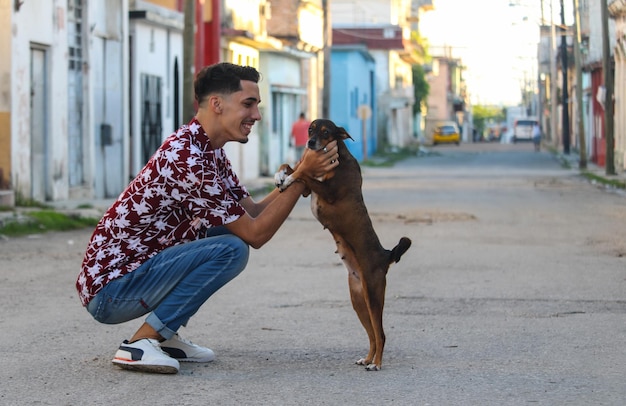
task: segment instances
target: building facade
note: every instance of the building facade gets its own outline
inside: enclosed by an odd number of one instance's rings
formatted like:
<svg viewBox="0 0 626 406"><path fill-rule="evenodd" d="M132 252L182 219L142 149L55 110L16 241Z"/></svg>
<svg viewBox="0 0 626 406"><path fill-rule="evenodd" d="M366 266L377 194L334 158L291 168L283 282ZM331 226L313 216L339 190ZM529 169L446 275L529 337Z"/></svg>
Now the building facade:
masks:
<svg viewBox="0 0 626 406"><path fill-rule="evenodd" d="M11 196L0 204L12 205L15 200L51 201L73 199L105 199L117 197L129 180L140 170L164 139L189 118L183 117L184 47L185 21L182 0L53 0L41 3L0 0L1 19L0 36L0 74L3 78L0 104L0 196ZM224 61L253 66L262 72L261 90L263 120L256 126L246 146L229 144L225 147L240 178L245 180L272 173L283 162L296 159L289 147L290 126L302 110L313 116L320 111L322 81L323 14L321 1L289 1L249 0L224 0L196 1L195 60L194 71L208 64ZM275 38L267 32L273 3L278 11L289 6L293 12L274 17ZM280 32L286 21L293 25Z"/></svg>
<svg viewBox="0 0 626 406"><path fill-rule="evenodd" d="M404 147L416 141L413 135L413 115L414 93L412 77L412 65L420 62L416 49L411 37L411 23L416 16L418 8L408 0L381 1L367 0L358 2L347 0L334 0L331 4L331 9L333 32L332 38L333 46L358 45L365 45L375 62L376 114L376 136L379 147L389 147L393 148ZM351 70L361 69L358 65L351 68Z"/></svg>
<svg viewBox="0 0 626 406"><path fill-rule="evenodd" d="M2 59L11 63L3 73L9 85L4 92L9 119L2 123L1 143L9 146L10 157L1 161L4 184L8 183L18 198L43 201L96 196L103 197L119 193L128 178L127 149L124 136L128 130L127 98L128 76L127 1L121 0L87 2L79 0L54 1L47 2L4 2L2 16L10 20L11 33L8 39L4 31L2 41L10 43L8 49L3 49Z"/></svg>
<svg viewBox="0 0 626 406"><path fill-rule="evenodd" d="M613 47L614 63L614 85L615 93L614 98L615 102L614 129L614 151L615 167L616 171L622 172L626 170L626 3L622 0L614 0L609 2L608 8L609 12L615 23L615 43Z"/></svg>

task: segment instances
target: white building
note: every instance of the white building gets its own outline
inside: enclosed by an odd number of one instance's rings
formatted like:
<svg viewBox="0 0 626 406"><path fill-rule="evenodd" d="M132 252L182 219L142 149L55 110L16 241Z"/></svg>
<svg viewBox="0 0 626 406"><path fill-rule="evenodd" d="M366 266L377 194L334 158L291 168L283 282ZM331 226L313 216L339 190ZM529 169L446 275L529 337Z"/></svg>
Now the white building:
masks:
<svg viewBox="0 0 626 406"><path fill-rule="evenodd" d="M9 139L11 153L8 168L10 183L19 198L42 201L66 199L75 196L92 196L96 189L104 198L107 192L119 193L127 177L127 168L124 164L123 136L127 129L126 113L128 77L124 68L127 64L126 1L91 1L89 10L81 0L65 1L56 0L44 2L15 2L3 1L3 17L8 15L12 29L9 50L2 49L2 59L11 61L9 72L4 72L10 79L9 97L10 131L0 136L5 143Z"/></svg>
<svg viewBox="0 0 626 406"><path fill-rule="evenodd" d="M17 2L0 0L3 22L0 32L0 73L4 77L0 107L0 145L7 145L11 154L0 154L0 168L3 174L2 185L12 188L19 200L51 201L73 199L113 198L118 196L132 176L137 173L163 139L180 124L182 41L183 18L181 13L140 0L62 0Z"/></svg>

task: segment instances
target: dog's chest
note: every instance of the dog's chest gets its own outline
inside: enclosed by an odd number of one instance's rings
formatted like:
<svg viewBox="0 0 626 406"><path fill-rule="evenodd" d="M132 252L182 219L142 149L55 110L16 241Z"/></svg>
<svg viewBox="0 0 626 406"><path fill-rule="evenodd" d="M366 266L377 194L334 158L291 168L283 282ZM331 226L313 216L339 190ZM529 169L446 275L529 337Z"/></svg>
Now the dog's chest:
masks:
<svg viewBox="0 0 626 406"><path fill-rule="evenodd" d="M321 197L312 191L311 196L311 209L312 213L317 220L321 224L326 228L330 228L330 227L333 222L333 206L327 202Z"/></svg>
<svg viewBox="0 0 626 406"><path fill-rule="evenodd" d="M323 214L323 210L321 210L319 205L320 201L319 196L315 193L311 193L311 209L312 213L316 219L320 222L322 222L322 219L320 218L320 214L324 215Z"/></svg>

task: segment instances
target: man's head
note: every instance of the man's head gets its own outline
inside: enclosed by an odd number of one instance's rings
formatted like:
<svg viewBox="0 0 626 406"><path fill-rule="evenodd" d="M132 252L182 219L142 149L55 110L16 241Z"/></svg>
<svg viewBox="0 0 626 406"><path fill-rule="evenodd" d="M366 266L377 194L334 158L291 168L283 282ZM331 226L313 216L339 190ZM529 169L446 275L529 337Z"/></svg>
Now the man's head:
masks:
<svg viewBox="0 0 626 406"><path fill-rule="evenodd" d="M205 67L197 73L194 83L195 98L198 103L202 103L209 95L216 94L227 95L242 90L241 81L250 81L258 84L260 78L260 74L255 68L247 66L241 66L229 63L223 62Z"/></svg>
<svg viewBox="0 0 626 406"><path fill-rule="evenodd" d="M258 85L260 74L255 68L236 65L228 63L219 63L204 68L197 74L194 83L195 97L198 103L198 111L196 116L207 133L214 147L218 148L223 146L226 142L235 141L242 143L248 142L248 137L255 122L261 119L258 106L261 101Z"/></svg>

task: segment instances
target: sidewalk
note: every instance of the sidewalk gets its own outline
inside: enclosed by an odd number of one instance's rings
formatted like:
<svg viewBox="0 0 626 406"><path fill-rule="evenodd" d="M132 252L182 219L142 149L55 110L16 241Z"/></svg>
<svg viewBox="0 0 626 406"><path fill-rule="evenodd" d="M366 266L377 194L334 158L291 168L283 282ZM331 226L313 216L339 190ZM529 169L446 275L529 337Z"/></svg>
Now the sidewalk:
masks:
<svg viewBox="0 0 626 406"><path fill-rule="evenodd" d="M580 169L580 154L573 152L567 155L560 151L555 152L555 157L561 162L563 166L572 170L577 171L582 175L588 174L605 181L605 184L600 184L595 180L588 177L592 183L605 187L607 189L612 189L618 190L620 189L607 183L616 181L621 183L623 185L622 190L626 190L624 186L626 186L626 171L616 168L616 175L606 175L606 167L601 167L592 162L587 158L586 169Z"/></svg>
<svg viewBox="0 0 626 406"><path fill-rule="evenodd" d="M99 213L97 217L99 217L115 202L116 198L108 198L104 199L76 199L51 202L46 203L53 207L56 210L67 212L74 212L93 211ZM252 196L256 196L267 193L273 185L273 179L268 177L260 177L258 178L242 182L246 187Z"/></svg>
<svg viewBox="0 0 626 406"><path fill-rule="evenodd" d="M87 218L101 218L108 208L115 202L116 198L105 198L101 199L71 199L48 202L44 203L56 211L69 215ZM254 179L243 182L249 192L255 199L259 196L266 194L274 185L274 178L264 177ZM14 207L13 210L0 211L0 226L5 219L9 219L17 217L19 219L26 212L36 210L41 210L41 208L35 207Z"/></svg>

